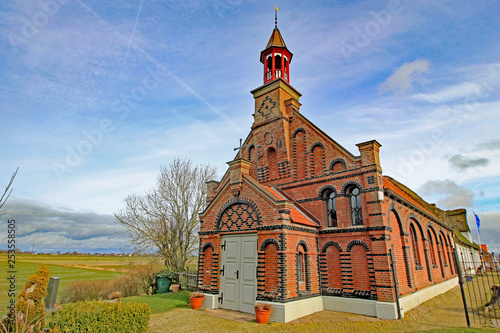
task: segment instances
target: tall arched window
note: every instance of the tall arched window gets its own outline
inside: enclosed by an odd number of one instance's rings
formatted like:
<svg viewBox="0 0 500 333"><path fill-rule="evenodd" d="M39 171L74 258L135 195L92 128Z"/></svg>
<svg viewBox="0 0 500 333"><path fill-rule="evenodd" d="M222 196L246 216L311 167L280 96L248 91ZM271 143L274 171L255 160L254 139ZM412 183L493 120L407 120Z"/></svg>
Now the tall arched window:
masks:
<svg viewBox="0 0 500 333"><path fill-rule="evenodd" d="M337 215L336 204L335 200L336 194L334 191L329 191L331 192L326 192L324 196L324 200L326 201L327 225L329 227L337 227Z"/></svg>
<svg viewBox="0 0 500 333"><path fill-rule="evenodd" d="M351 215L352 225L363 225L362 212L360 191L358 187L353 187L348 191L349 201L350 199Z"/></svg>
<svg viewBox="0 0 500 333"><path fill-rule="evenodd" d="M265 290L269 292L274 292L278 291L278 262L277 247L274 243L269 243L265 248Z"/></svg>
<svg viewBox="0 0 500 333"><path fill-rule="evenodd" d="M272 179L276 179L278 176L276 150L272 147L270 147L267 152L268 157L269 177L272 181Z"/></svg>
<svg viewBox="0 0 500 333"><path fill-rule="evenodd" d="M212 273L211 275L212 270L213 258L213 251L211 247L207 246L204 253L204 263L203 280L203 284L207 286L211 286L211 281Z"/></svg>
<svg viewBox="0 0 500 333"><path fill-rule="evenodd" d="M412 246L415 263L415 264L417 267L421 267L420 252L418 246L418 241L416 232L414 227L412 223L410 226L410 235Z"/></svg>
<svg viewBox="0 0 500 333"><path fill-rule="evenodd" d="M434 247L434 243L431 231L429 229L428 233L429 243L429 247L430 251L431 261L433 265L436 265L436 260Z"/></svg>

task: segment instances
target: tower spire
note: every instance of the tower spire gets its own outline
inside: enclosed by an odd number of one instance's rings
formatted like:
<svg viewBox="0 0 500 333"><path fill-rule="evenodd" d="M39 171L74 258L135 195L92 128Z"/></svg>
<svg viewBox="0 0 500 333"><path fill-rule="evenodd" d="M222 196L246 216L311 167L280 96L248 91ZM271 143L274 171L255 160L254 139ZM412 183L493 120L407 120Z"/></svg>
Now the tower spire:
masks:
<svg viewBox="0 0 500 333"><path fill-rule="evenodd" d="M277 28L277 16L278 8L275 4L275 28Z"/></svg>
<svg viewBox="0 0 500 333"><path fill-rule="evenodd" d="M261 53L261 57L260 61L264 64L264 84L266 84L277 79L282 79L288 83L290 83L289 70L289 64L291 61L293 55L287 48L283 38L277 26L277 17L278 7L275 5L275 27L267 44L265 49Z"/></svg>

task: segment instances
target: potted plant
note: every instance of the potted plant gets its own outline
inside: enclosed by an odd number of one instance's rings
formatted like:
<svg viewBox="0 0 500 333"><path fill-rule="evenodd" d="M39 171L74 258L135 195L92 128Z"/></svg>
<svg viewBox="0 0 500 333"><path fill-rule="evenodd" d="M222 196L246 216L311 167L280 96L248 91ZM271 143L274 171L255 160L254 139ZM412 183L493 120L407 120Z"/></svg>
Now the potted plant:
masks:
<svg viewBox="0 0 500 333"><path fill-rule="evenodd" d="M190 297L190 302L192 309L200 309L204 299L204 293L194 292L190 294L189 299Z"/></svg>
<svg viewBox="0 0 500 333"><path fill-rule="evenodd" d="M153 275L156 281L157 287L157 293L162 294L167 293L173 280L176 276L174 272L166 270L163 270L158 272Z"/></svg>
<svg viewBox="0 0 500 333"><path fill-rule="evenodd" d="M259 303L255 305L254 310L255 308L256 322L259 324L266 324L268 321L273 310L273 309L272 305L264 303Z"/></svg>
<svg viewBox="0 0 500 333"><path fill-rule="evenodd" d="M172 283L171 287L171 291L174 293L178 292L180 288L180 284L176 283Z"/></svg>

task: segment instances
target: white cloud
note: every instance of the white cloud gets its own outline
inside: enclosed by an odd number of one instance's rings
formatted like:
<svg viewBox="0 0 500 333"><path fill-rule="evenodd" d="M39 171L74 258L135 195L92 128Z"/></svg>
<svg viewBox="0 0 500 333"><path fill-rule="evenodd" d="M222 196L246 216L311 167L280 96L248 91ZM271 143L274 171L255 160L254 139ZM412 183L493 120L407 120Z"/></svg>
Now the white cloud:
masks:
<svg viewBox="0 0 500 333"><path fill-rule="evenodd" d="M410 90L416 82L422 83L427 81L424 74L429 73L431 64L429 61L421 59L422 60L417 60L410 63L406 63L402 65L393 72L385 81L380 84L379 88L382 93L389 92L391 91L397 94L404 93Z"/></svg>
<svg viewBox="0 0 500 333"><path fill-rule="evenodd" d="M411 97L413 99L423 101L431 103L443 103L458 100L473 100L478 99L482 97L486 94L486 87L478 83L470 82L466 82L457 85L445 88L435 93L427 94L417 94Z"/></svg>
<svg viewBox="0 0 500 333"><path fill-rule="evenodd" d="M444 180L430 180L425 183L420 189L423 195L440 195L441 197L437 202L438 207L446 209L453 209L467 207L471 207L473 204L473 200L474 194L469 190L465 187L459 185L451 180L448 179Z"/></svg>

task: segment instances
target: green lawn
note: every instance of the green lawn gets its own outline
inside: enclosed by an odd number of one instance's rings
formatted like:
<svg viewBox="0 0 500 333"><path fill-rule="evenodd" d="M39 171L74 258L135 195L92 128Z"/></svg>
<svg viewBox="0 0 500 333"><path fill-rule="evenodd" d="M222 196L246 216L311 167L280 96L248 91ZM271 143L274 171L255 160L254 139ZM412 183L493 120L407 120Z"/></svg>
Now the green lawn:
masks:
<svg viewBox="0 0 500 333"><path fill-rule="evenodd" d="M68 258L59 261L59 264L53 264L55 260L46 260L51 263L46 265L49 268L51 277L60 277L60 282L58 296L59 300L65 288L70 282L78 280L89 280L104 279L109 280L118 277L124 273L116 271L109 271L101 269L91 269L72 267L74 263L68 263ZM24 285L29 275L34 274L39 268L42 263L46 263L45 259L40 257L41 260L36 261L29 257L24 259L22 255L16 259L16 298ZM7 280L7 264L6 255L0 256L0 315L3 316L6 312L6 307L10 299L7 296L7 291L9 284ZM50 256L53 257L64 257L62 256Z"/></svg>
<svg viewBox="0 0 500 333"><path fill-rule="evenodd" d="M159 313L176 308L180 308L187 307L189 302L189 291L182 291L175 293L170 293L154 295L147 295L128 297L123 300L126 303L130 302L147 303L151 308L151 314Z"/></svg>

